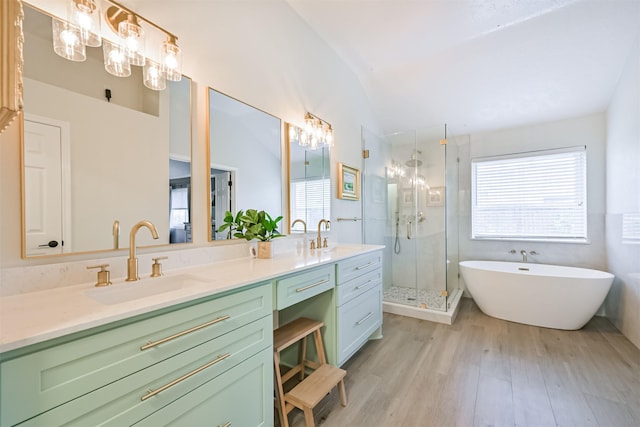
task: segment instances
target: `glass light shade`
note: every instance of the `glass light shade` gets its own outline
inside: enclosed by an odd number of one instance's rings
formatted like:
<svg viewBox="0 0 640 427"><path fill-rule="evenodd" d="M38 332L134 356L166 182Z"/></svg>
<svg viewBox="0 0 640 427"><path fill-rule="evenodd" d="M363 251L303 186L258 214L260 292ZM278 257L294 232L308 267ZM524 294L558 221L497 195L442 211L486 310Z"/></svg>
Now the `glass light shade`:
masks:
<svg viewBox="0 0 640 427"><path fill-rule="evenodd" d="M320 141L322 141L324 137L324 132L323 123L318 119L315 124L315 130L316 138Z"/></svg>
<svg viewBox="0 0 640 427"><path fill-rule="evenodd" d="M314 130L314 126L315 122L312 116L308 113L305 117L305 130L308 135L309 135L313 134Z"/></svg>
<svg viewBox="0 0 640 427"><path fill-rule="evenodd" d="M101 29L100 10L95 0L68 0L68 14L69 22L78 27L80 34L81 43L86 46L96 47L100 46L102 42L101 35Z"/></svg>
<svg viewBox="0 0 640 427"><path fill-rule="evenodd" d="M166 87L166 79L164 74L162 71L160 64L150 60L147 60L144 66L144 85L150 89L155 90L164 90Z"/></svg>
<svg viewBox="0 0 640 427"><path fill-rule="evenodd" d="M302 129L299 133L299 145L304 147L305 146L309 145L309 136L307 132L303 130Z"/></svg>
<svg viewBox="0 0 640 427"><path fill-rule="evenodd" d="M129 15L127 20L119 23L118 28L119 35L121 38L131 65L142 66L145 64L144 48L145 43L144 30L139 24L137 18L133 15Z"/></svg>
<svg viewBox="0 0 640 427"><path fill-rule="evenodd" d="M327 146L333 146L334 134L332 127L329 125L325 133L325 141Z"/></svg>
<svg viewBox="0 0 640 427"><path fill-rule="evenodd" d="M180 48L176 44L174 38L170 38L161 45L160 57L160 61L162 65L162 69L165 75L167 80L174 81L180 81L182 77L181 69L182 65L182 53Z"/></svg>
<svg viewBox="0 0 640 427"><path fill-rule="evenodd" d="M81 42L80 33L77 27L74 26L65 21L54 18L52 18L52 27L54 51L60 56L68 60L81 62L86 60L86 48Z"/></svg>
<svg viewBox="0 0 640 427"><path fill-rule="evenodd" d="M289 125L289 136L290 142L297 142L298 140L298 128L292 125Z"/></svg>
<svg viewBox="0 0 640 427"><path fill-rule="evenodd" d="M104 62L106 71L115 76L120 77L127 77L131 75L131 66L128 60L125 49L121 46L115 43L113 43L105 39L103 42L103 46Z"/></svg>

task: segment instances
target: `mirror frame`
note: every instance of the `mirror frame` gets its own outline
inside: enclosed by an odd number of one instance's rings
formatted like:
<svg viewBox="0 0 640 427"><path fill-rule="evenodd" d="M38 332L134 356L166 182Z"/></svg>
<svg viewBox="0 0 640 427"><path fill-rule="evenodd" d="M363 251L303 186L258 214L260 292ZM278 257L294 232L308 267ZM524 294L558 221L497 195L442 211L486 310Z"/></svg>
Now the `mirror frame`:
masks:
<svg viewBox="0 0 640 427"><path fill-rule="evenodd" d="M78 255L128 251L128 243L124 246L120 246L116 249L112 248L84 250L59 254L27 255L26 234L25 183L24 168L25 164L24 147L25 113L22 105L21 110L17 115L19 119L20 173L21 210L20 214L21 222L21 259L42 259ZM191 234L192 238L190 242L172 243L162 243L155 245L142 245L137 248L160 248L176 250L192 247L194 232L194 206L194 194L193 190L194 174L194 109L197 98L196 85L192 78L183 73L183 77L189 79L189 146L191 185L190 211L191 219ZM4 19L5 4L10 3L18 5L19 9L20 29L18 42L20 49L20 100L23 101L23 72L24 64L23 51L24 37L23 28L24 12L22 0L9 0L9 2L2 1L2 10ZM120 230L120 242L127 242L128 230ZM33 9L42 13L49 14L33 6ZM167 154L167 163L172 159ZM169 238L170 229L166 230ZM5 71L3 66L3 77ZM121 238L124 234L125 239Z"/></svg>
<svg viewBox="0 0 640 427"><path fill-rule="evenodd" d="M0 56L3 60L0 71L0 86L1 90L0 109L0 132L4 131L23 109L22 75L23 65L23 57L22 53L23 45L22 22L24 16L21 0L2 0L0 7L0 27L4 30L0 31Z"/></svg>

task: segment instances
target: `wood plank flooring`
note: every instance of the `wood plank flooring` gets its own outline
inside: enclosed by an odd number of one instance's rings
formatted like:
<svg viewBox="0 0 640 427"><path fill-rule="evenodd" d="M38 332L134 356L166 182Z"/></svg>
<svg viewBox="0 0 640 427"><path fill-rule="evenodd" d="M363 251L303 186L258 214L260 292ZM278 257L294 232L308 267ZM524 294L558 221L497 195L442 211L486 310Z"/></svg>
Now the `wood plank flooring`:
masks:
<svg viewBox="0 0 640 427"><path fill-rule="evenodd" d="M342 408L335 390L314 409L316 424L325 427L496 426L575 426L640 427L640 351L604 318L595 317L580 331L562 331L535 327L498 320L482 314L471 299L463 298L459 319L451 326L389 314L384 314L383 339L369 342L343 367L348 371L345 381L349 403ZM288 415L292 427L305 426L303 413L295 410Z"/></svg>

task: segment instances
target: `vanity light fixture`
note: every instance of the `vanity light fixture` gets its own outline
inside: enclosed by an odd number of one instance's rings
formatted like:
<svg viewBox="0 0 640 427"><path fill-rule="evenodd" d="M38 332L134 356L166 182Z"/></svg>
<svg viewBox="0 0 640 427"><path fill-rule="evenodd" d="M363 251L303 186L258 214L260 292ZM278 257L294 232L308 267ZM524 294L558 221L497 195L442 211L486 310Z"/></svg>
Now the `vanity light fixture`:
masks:
<svg viewBox="0 0 640 427"><path fill-rule="evenodd" d="M103 46L105 70L111 74L120 77L131 76L131 65L143 67L143 78L145 86L154 90L163 90L166 86L166 80L180 81L182 77L182 53L177 44L177 37L156 24L142 17L126 7L113 0L103 0L107 7L103 17L114 34L114 40L103 39L100 23L102 18L98 0L67 0L67 20L53 17L52 25L54 49L57 54L72 61L86 61L86 46L94 47ZM147 30L160 31L167 39L159 46L156 57L145 54L145 34Z"/></svg>
<svg viewBox="0 0 640 427"><path fill-rule="evenodd" d="M289 131L290 141L295 141L301 146L313 150L324 147L329 148L333 146L334 138L334 132L331 124L323 120L312 114L307 112L305 116L305 123L304 128L299 128L290 124Z"/></svg>

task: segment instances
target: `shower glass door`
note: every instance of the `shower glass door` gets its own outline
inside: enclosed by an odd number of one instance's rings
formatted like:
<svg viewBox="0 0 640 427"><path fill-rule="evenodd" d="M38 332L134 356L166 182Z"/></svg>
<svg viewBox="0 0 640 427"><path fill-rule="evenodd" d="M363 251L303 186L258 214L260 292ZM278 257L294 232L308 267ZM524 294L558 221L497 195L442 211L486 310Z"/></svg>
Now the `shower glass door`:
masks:
<svg viewBox="0 0 640 427"><path fill-rule="evenodd" d="M446 274L447 264L445 200L445 145L441 144L443 137L443 127L437 126L392 134L378 140L363 133L364 149L370 148L370 158L365 161L364 187L365 191L365 243L385 244L385 263L384 302L412 306L417 308L443 311L447 309ZM375 212L375 207L368 198L386 202L385 223L383 228L378 222L369 228L368 211ZM376 229L383 232L383 242L372 239ZM384 175L380 173L381 167L369 166L384 164ZM385 183L374 185L375 180L382 182L382 175ZM379 187L379 191L373 191L372 187Z"/></svg>

